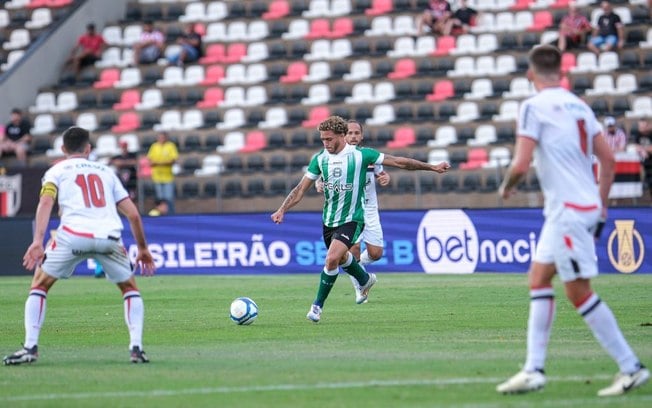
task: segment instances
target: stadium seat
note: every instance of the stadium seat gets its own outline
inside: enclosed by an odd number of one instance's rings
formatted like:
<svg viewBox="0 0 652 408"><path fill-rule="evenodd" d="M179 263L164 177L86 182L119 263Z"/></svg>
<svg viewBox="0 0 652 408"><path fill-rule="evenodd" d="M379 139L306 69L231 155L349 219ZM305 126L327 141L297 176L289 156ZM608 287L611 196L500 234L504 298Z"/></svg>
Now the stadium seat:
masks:
<svg viewBox="0 0 652 408"><path fill-rule="evenodd" d="M350 72L344 74L343 79L347 81L358 81L370 78L373 74L372 67L370 62L366 60L357 60L352 63L350 68Z"/></svg>
<svg viewBox="0 0 652 408"><path fill-rule="evenodd" d="M552 27L554 23L552 14L546 10L538 11L534 14L532 23L528 28L527 26L528 31L542 31L547 28Z"/></svg>
<svg viewBox="0 0 652 408"><path fill-rule="evenodd" d="M628 94L636 92L638 88L637 84L636 75L629 73L623 73L625 74L620 74L616 80L616 88L614 92L618 94Z"/></svg>
<svg viewBox="0 0 652 408"><path fill-rule="evenodd" d="M217 151L221 153L234 153L239 151L245 147L245 135L241 132L234 131L227 133L224 137L224 145L218 146ZM240 169L242 166L240 163ZM229 167L227 163L227 168Z"/></svg>
<svg viewBox="0 0 652 408"><path fill-rule="evenodd" d="M190 130L200 128L204 126L204 122L203 115L201 111L197 109L192 109L184 112L182 116L182 130Z"/></svg>
<svg viewBox="0 0 652 408"><path fill-rule="evenodd" d="M292 83L301 81L306 74L307 76L308 70L306 63L302 61L296 61L298 62L293 62L288 66L287 70L287 74L280 77L280 83Z"/></svg>
<svg viewBox="0 0 652 408"><path fill-rule="evenodd" d="M224 168L223 159L220 155L208 155L203 158L202 162L202 166L194 172L195 176L204 177L202 176L216 175L222 172Z"/></svg>
<svg viewBox="0 0 652 408"><path fill-rule="evenodd" d="M134 109L137 104L140 103L140 94L138 90L125 90L121 95L119 102L113 105L113 109L118 111L123 110L130 110Z"/></svg>
<svg viewBox="0 0 652 408"><path fill-rule="evenodd" d="M509 148L502 146L493 147L489 152L488 162L483 165L484 168L501 168L509 166L511 159L511 154Z"/></svg>
<svg viewBox="0 0 652 408"><path fill-rule="evenodd" d="M289 24L287 32L281 35L282 39L287 40L293 40L303 38L310 32L310 27L308 21L303 19L293 19Z"/></svg>
<svg viewBox="0 0 652 408"><path fill-rule="evenodd" d="M244 106L251 107L264 105L267 101L267 94L265 86L253 86L246 89L245 95L245 102Z"/></svg>
<svg viewBox="0 0 652 408"><path fill-rule="evenodd" d="M219 129L229 130L238 128L244 126L246 122L245 114L243 110L239 108L232 108L225 111L221 122L217 123L216 127Z"/></svg>
<svg viewBox="0 0 652 408"><path fill-rule="evenodd" d="M562 73L567 73L571 71L576 65L576 55L570 52L564 52L562 55L561 67Z"/></svg>
<svg viewBox="0 0 652 408"><path fill-rule="evenodd" d="M328 103L330 99L330 90L328 84L315 84L310 87L308 92L308 96L302 99L301 102L304 105L318 105Z"/></svg>
<svg viewBox="0 0 652 408"><path fill-rule="evenodd" d="M13 50L22 49L28 46L30 42L30 34L28 29L17 28L10 32L9 40L3 43L3 49L9 51Z"/></svg>
<svg viewBox="0 0 652 408"><path fill-rule="evenodd" d="M56 107L56 95L52 92L42 92L37 95L36 100L34 105L29 107L29 113L44 113L53 112Z"/></svg>
<svg viewBox="0 0 652 408"><path fill-rule="evenodd" d="M139 41L140 41L140 37L142 32L142 27L139 23L134 25L130 25L125 27L123 31L122 38L122 45L130 47Z"/></svg>
<svg viewBox="0 0 652 408"><path fill-rule="evenodd" d="M569 72L574 73L580 73L593 72L598 70L598 64L596 55L591 52L580 52L576 58L576 63L574 67L570 68Z"/></svg>
<svg viewBox="0 0 652 408"><path fill-rule="evenodd" d="M619 58L616 52L611 51L609 52L604 52L599 55L598 60L598 67L597 71L602 72L607 72L615 70L619 68Z"/></svg>
<svg viewBox="0 0 652 408"><path fill-rule="evenodd" d="M415 61L409 58L405 58L397 61L394 67L394 70L387 75L389 79L403 79L408 78L416 74L416 66Z"/></svg>
<svg viewBox="0 0 652 408"><path fill-rule="evenodd" d="M40 114L35 117L33 122L33 126L30 131L30 134L35 135L43 135L48 134L52 132L56 129L54 118L51 114Z"/></svg>
<svg viewBox="0 0 652 408"><path fill-rule="evenodd" d="M454 86L452 81L447 80L443 80L436 82L433 86L433 90L431 94L426 95L426 100L435 102L444 100L455 96Z"/></svg>
<svg viewBox="0 0 652 408"><path fill-rule="evenodd" d="M386 14L393 10L393 5L392 0L373 0L371 7L365 10L365 14L368 16L374 16Z"/></svg>
<svg viewBox="0 0 652 408"><path fill-rule="evenodd" d="M495 61L495 68L493 73L496 75L507 75L517 71L517 65L516 60L513 55L498 55ZM479 66L479 60L478 63Z"/></svg>
<svg viewBox="0 0 652 408"><path fill-rule="evenodd" d="M220 63L224 62L225 54L226 54L226 50L224 45L220 43L214 43L212 44L208 44L205 51L204 56L199 59L199 64L207 64Z"/></svg>
<svg viewBox="0 0 652 408"><path fill-rule="evenodd" d="M223 66L219 65L212 65L206 68L204 80L199 85L206 86L215 85L219 83L224 77L224 70Z"/></svg>
<svg viewBox="0 0 652 408"><path fill-rule="evenodd" d="M321 61L313 62L310 66L307 75L303 76L302 79L305 82L321 82L330 78L331 74L330 70L330 66L327 62Z"/></svg>
<svg viewBox="0 0 652 408"><path fill-rule="evenodd" d="M471 76L475 75L475 58L468 56L458 58L455 62L454 69L447 72L447 76L454 77Z"/></svg>
<svg viewBox="0 0 652 408"><path fill-rule="evenodd" d="M411 127L401 127L396 129L394 133L394 138L387 143L388 148L398 149L407 147L412 145L416 143L416 137L414 129Z"/></svg>
<svg viewBox="0 0 652 408"><path fill-rule="evenodd" d="M110 68L102 71L98 80L98 81L93 84L93 88L98 89L104 89L113 87L116 82L120 79L120 72L118 69Z"/></svg>
<svg viewBox="0 0 652 408"><path fill-rule="evenodd" d="M614 80L612 76L608 74L602 74L594 77L593 84L593 88L587 89L585 94L588 96L611 94L615 93L615 87Z"/></svg>
<svg viewBox="0 0 652 408"><path fill-rule="evenodd" d="M302 14L303 17L311 18L328 16L330 12L329 4L329 0L311 0L309 2L308 9L303 11Z"/></svg>
<svg viewBox="0 0 652 408"><path fill-rule="evenodd" d="M337 19L333 22L331 30L329 34L328 33L328 38L334 39L338 38L342 38L350 35L354 32L354 28L353 21L348 17L342 17ZM333 0L334 3L339 0Z"/></svg>
<svg viewBox="0 0 652 408"><path fill-rule="evenodd" d="M436 56L441 56L448 55L451 50L455 49L456 43L455 37L449 36L442 36L437 38L437 42L436 49L430 54Z"/></svg>
<svg viewBox="0 0 652 408"><path fill-rule="evenodd" d="M415 40L409 36L400 37L395 40L393 49L388 51L387 55L392 58L397 58L411 56L415 55Z"/></svg>
<svg viewBox="0 0 652 408"><path fill-rule="evenodd" d="M265 133L258 131L251 131L246 134L245 140L245 145L238 151L241 153L249 153L262 150L267 147L267 141Z"/></svg>
<svg viewBox="0 0 652 408"><path fill-rule="evenodd" d="M180 111L174 109L163 112L160 118L160 122L153 126L153 130L158 131L168 131L179 130L183 129L182 122L182 115Z"/></svg>
<svg viewBox="0 0 652 408"><path fill-rule="evenodd" d="M78 115L75 125L82 128L86 129L91 132L95 131L98 127L98 123L97 118L95 114L90 112L85 112Z"/></svg>
<svg viewBox="0 0 652 408"><path fill-rule="evenodd" d="M497 134L496 130L494 126L490 124L484 124L476 127L474 134L474 138L467 140L467 145L472 146L485 146L489 144L497 142Z"/></svg>
<svg viewBox="0 0 652 408"><path fill-rule="evenodd" d="M378 82L374 87L373 102L386 102L395 99L395 91L393 82L385 81L387 82Z"/></svg>
<svg viewBox="0 0 652 408"><path fill-rule="evenodd" d="M471 92L463 94L465 99L470 99L477 100L484 99L493 95L493 88L491 80L486 78L472 80L471 88Z"/></svg>
<svg viewBox="0 0 652 408"><path fill-rule="evenodd" d="M24 50L11 50L7 56L7 58L6 62L0 65L0 69L3 71L7 71L17 62L22 58L25 52Z"/></svg>
<svg viewBox="0 0 652 408"><path fill-rule="evenodd" d="M137 110L152 110L157 108L163 105L163 97L161 91L158 89L146 89L140 98L140 102L135 104L134 107Z"/></svg>
<svg viewBox="0 0 652 408"><path fill-rule="evenodd" d="M114 156L120 153L120 149L118 145L118 140L114 135L110 134L105 134L98 137L95 143L94 152L99 157L109 157Z"/></svg>
<svg viewBox="0 0 652 408"><path fill-rule="evenodd" d="M228 64L237 63L241 62L242 59L246 56L247 52L247 44L238 42L229 44L226 48L225 54L223 57L221 62Z"/></svg>
<svg viewBox="0 0 652 408"><path fill-rule="evenodd" d="M632 109L625 112L625 116L629 118L647 117L652 116L652 98L648 96L639 96L634 99L632 103Z"/></svg>
<svg viewBox="0 0 652 408"><path fill-rule="evenodd" d="M184 75L182 85L185 86L192 86L200 84L204 79L204 67L199 65L195 65L193 66L188 66L184 71Z"/></svg>
<svg viewBox="0 0 652 408"><path fill-rule="evenodd" d="M474 102L463 102L458 105L456 114L450 118L450 121L454 123L460 123L467 122L475 120L479 118L479 112L477 104Z"/></svg>
<svg viewBox="0 0 652 408"><path fill-rule="evenodd" d="M442 162L450 162L448 150L444 149L433 149L429 151L428 156L428 163L434 165L438 164Z"/></svg>
<svg viewBox="0 0 652 408"><path fill-rule="evenodd" d="M258 126L265 129L272 128L276 128L281 127L287 124L287 114L286 110L282 107L271 107L266 113L264 121L260 122Z"/></svg>
<svg viewBox="0 0 652 408"><path fill-rule="evenodd" d="M45 153L47 157L53 158L58 157L62 157L64 156L64 152L62 151L63 143L63 138L62 136L58 136L54 139L53 143L52 148L48 149ZM33 131L32 134L36 134Z"/></svg>
<svg viewBox="0 0 652 408"><path fill-rule="evenodd" d="M224 85L243 84L247 81L246 70L246 66L242 64L232 64L227 66L225 73L225 77L219 81L220 85Z"/></svg>
<svg viewBox="0 0 652 408"><path fill-rule="evenodd" d="M395 119L395 114L394 107L389 104L381 104L374 107L372 113L372 117L366 119L366 124L373 126L384 125L393 122Z"/></svg>
<svg viewBox="0 0 652 408"><path fill-rule="evenodd" d="M25 23L25 28L32 30L35 30L43 28L51 24L52 22L52 14L49 8L43 7L45 8L38 8L33 11L30 20Z"/></svg>
<svg viewBox="0 0 652 408"><path fill-rule="evenodd" d="M310 39L329 38L331 33L329 20L322 18L318 18L310 21L310 31L303 37L306 39Z"/></svg>
<svg viewBox="0 0 652 408"><path fill-rule="evenodd" d="M452 144L457 143L457 133L455 127L447 125L436 128L435 139L428 141L428 147L446 147Z"/></svg>
<svg viewBox="0 0 652 408"><path fill-rule="evenodd" d="M534 94L534 90L532 85L528 79L522 77L518 77L512 79L510 83L510 90L503 93L503 98L523 98L528 97Z"/></svg>
<svg viewBox="0 0 652 408"><path fill-rule="evenodd" d="M137 130L140 126L140 119L139 115L133 112L126 112L120 116L116 125L111 128L112 133L125 133Z"/></svg>
<svg viewBox="0 0 652 408"><path fill-rule="evenodd" d="M469 149L467 156L467 161L460 163L460 169L467 170L482 168L488 161L488 154L485 148L478 147Z"/></svg>
<svg viewBox="0 0 652 408"><path fill-rule="evenodd" d="M499 109L499 114L492 117L493 121L516 121L518 117L519 107L519 101L508 100L502 102Z"/></svg>
<svg viewBox="0 0 652 408"><path fill-rule="evenodd" d="M455 48L450 50L449 55L458 55L471 54L476 53L476 39L475 35L471 34L461 34L457 39Z"/></svg>
<svg viewBox="0 0 652 408"><path fill-rule="evenodd" d="M330 116L330 109L326 106L316 106L311 109L309 113L308 118L302 122L301 126L305 128L313 128L326 119Z"/></svg>
<svg viewBox="0 0 652 408"><path fill-rule="evenodd" d="M274 0L269 4L267 12L262 14L262 18L265 20L273 20L282 18L286 16L290 13L290 3L286 0Z"/></svg>
<svg viewBox="0 0 652 408"><path fill-rule="evenodd" d="M246 55L243 56L240 61L247 63L258 62L265 60L269 57L269 53L267 45L265 42L253 42L249 44L248 43Z"/></svg>
<svg viewBox="0 0 652 408"><path fill-rule="evenodd" d="M374 101L374 97L373 88L372 84L367 82L359 82L354 85L352 89L351 96L345 98L345 103L349 104L370 103Z"/></svg>
<svg viewBox="0 0 652 408"><path fill-rule="evenodd" d="M121 71L120 75L120 79L114 83L114 88L132 88L140 85L142 81L141 76L141 71L137 68L126 68Z"/></svg>
<svg viewBox="0 0 652 408"><path fill-rule="evenodd" d="M206 5L200 2L198 3L191 3L186 5L184 14L178 17L178 21L183 23L192 22L203 21L206 13Z"/></svg>

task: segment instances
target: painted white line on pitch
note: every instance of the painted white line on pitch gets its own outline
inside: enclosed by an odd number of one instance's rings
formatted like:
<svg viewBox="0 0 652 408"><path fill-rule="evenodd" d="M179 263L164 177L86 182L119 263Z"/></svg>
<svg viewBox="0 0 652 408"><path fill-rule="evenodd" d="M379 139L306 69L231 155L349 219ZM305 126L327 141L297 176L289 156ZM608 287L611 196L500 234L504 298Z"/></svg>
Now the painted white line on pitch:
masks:
<svg viewBox="0 0 652 408"><path fill-rule="evenodd" d="M453 378L449 379L395 380L374 380L358 382L348 382L301 384L278 384L255 386L229 387L212 387L192 388L173 390L118 391L70 393L32 394L28 395L1 397L0 401L26 401L80 399L115 398L150 397L170 397L188 395L224 394L274 391L300 391L324 389L340 389L378 387L434 386L498 383L505 380L503 378ZM583 382L590 378L594 380L609 380L613 376L594 376L590 377L574 376L567 377L549 377L550 381L569 382Z"/></svg>

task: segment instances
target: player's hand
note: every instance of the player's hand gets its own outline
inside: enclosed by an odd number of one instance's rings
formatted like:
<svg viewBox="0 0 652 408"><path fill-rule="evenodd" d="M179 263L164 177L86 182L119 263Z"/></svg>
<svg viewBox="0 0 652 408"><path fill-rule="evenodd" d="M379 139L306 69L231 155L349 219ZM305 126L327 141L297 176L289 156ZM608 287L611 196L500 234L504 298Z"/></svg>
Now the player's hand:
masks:
<svg viewBox="0 0 652 408"><path fill-rule="evenodd" d="M383 171L376 176L379 185L384 186L385 186L389 185L391 178L388 172Z"/></svg>
<svg viewBox="0 0 652 408"><path fill-rule="evenodd" d="M315 188L318 193L323 193L324 189L324 184L323 180L320 179L315 182Z"/></svg>
<svg viewBox="0 0 652 408"><path fill-rule="evenodd" d="M282 223L284 216L284 212L280 211L282 210L278 210L272 214L271 217L272 221L277 224L278 224Z"/></svg>
<svg viewBox="0 0 652 408"><path fill-rule="evenodd" d="M42 261L44 257L44 248L42 244L38 242L33 242L28 248L23 258L23 266L28 270L34 270Z"/></svg>
<svg viewBox="0 0 652 408"><path fill-rule="evenodd" d="M139 250L135 262L136 268L140 268L140 274L144 276L152 276L155 272L156 268L151 254L147 248L143 250Z"/></svg>
<svg viewBox="0 0 652 408"><path fill-rule="evenodd" d="M444 173L448 171L451 167L451 165L447 162L442 162L432 167L433 171L434 171L438 173Z"/></svg>

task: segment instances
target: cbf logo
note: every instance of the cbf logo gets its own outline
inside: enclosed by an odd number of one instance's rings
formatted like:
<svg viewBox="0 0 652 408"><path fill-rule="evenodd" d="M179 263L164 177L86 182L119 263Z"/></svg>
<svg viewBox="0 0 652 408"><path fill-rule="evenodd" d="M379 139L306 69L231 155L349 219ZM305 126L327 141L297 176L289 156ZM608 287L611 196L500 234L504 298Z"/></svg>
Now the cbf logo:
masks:
<svg viewBox="0 0 652 408"><path fill-rule="evenodd" d="M468 216L462 210L430 210L423 218L419 226L417 237L417 246L419 259L423 270L427 273L473 273L478 262L479 244L476 228Z"/></svg>
<svg viewBox="0 0 652 408"><path fill-rule="evenodd" d="M640 233L634 228L635 220L615 220L615 230L610 234L607 246L608 255L611 263L615 269L622 273L631 273L637 271L644 259L645 253L645 245Z"/></svg>

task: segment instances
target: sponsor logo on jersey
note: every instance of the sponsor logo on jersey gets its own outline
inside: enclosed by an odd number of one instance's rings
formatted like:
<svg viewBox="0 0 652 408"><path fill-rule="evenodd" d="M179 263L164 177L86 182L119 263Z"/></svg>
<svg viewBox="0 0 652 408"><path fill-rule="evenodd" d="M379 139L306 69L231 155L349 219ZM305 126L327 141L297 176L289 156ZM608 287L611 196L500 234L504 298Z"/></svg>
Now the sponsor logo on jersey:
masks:
<svg viewBox="0 0 652 408"><path fill-rule="evenodd" d="M607 246L607 250L610 262L617 271L628 274L637 271L642 263L645 256L645 245L642 236L634 227L635 220L615 220L615 230L610 234Z"/></svg>

